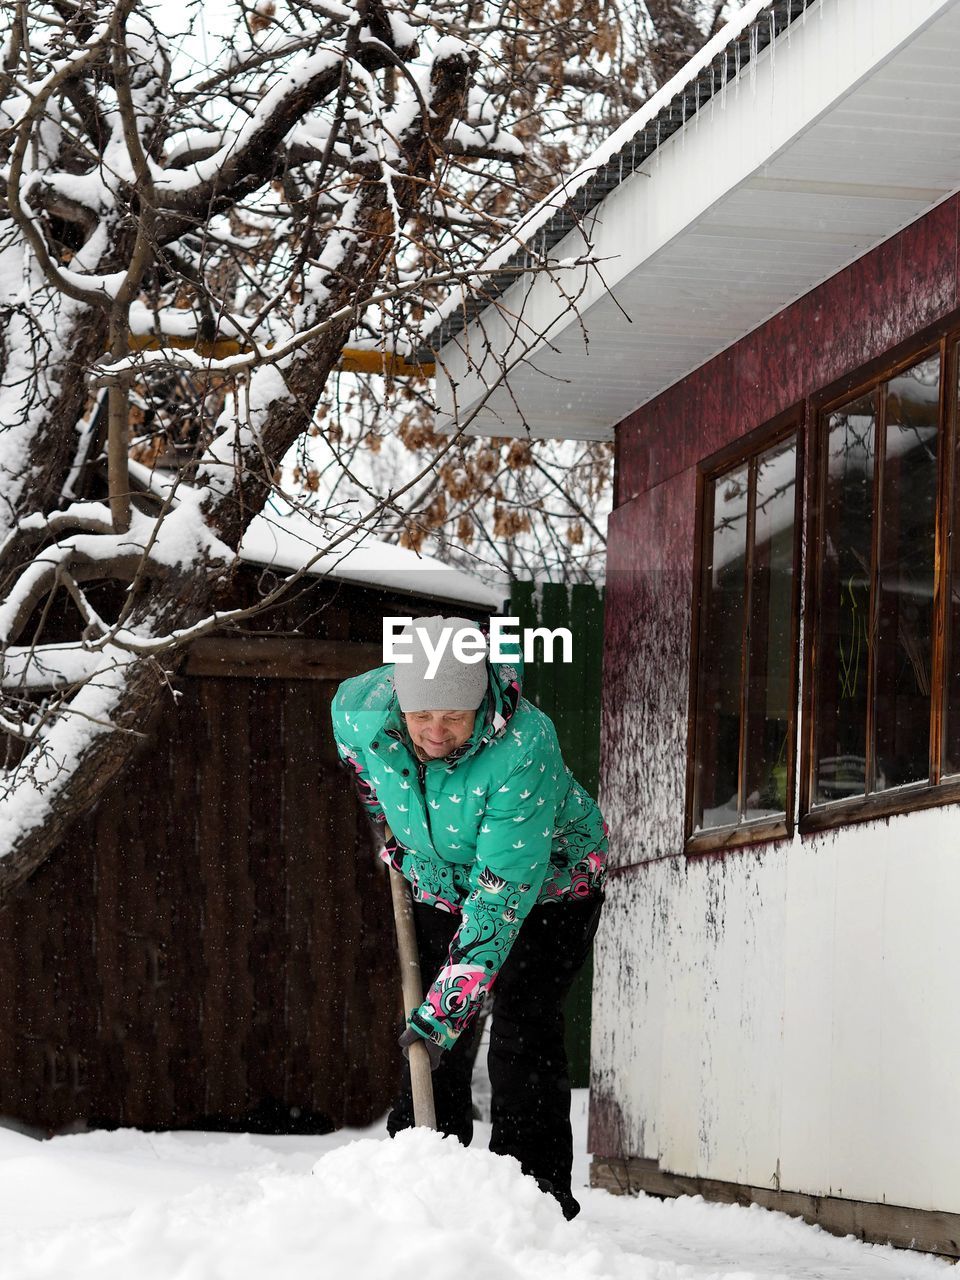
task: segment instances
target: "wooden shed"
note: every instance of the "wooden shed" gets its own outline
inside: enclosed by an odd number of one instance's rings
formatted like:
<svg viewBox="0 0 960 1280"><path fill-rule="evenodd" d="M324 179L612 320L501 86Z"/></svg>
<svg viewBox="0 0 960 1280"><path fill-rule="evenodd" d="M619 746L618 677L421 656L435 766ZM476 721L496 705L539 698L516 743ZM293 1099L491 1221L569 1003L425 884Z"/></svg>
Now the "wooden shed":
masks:
<svg viewBox="0 0 960 1280"><path fill-rule="evenodd" d="M442 612L484 616L499 605L499 595L468 575L394 547L369 542L321 576L311 576L281 608L253 620L248 631L202 640L194 646L148 742L121 778L21 890L4 914L0 935L0 1120L45 1134L97 1127L204 1128L275 1132L317 1132L372 1122L388 1107L397 1080L399 997L388 883L332 739L328 707L338 682L382 662L382 616ZM305 557L311 530L285 520L259 523L243 547L247 562L237 571L234 604L250 603Z"/></svg>
<svg viewBox="0 0 960 1280"><path fill-rule="evenodd" d="M506 287L502 309L448 321L438 367L450 372L461 414L482 402L479 367L490 350L510 361L528 332L551 336L479 415L476 430L616 440L616 476L608 543L600 799L611 828L612 878L597 947L593 1008L591 1146L598 1185L757 1203L799 1214L832 1230L960 1257L960 1102L955 984L960 957L960 505L958 377L960 366L960 3L953 0L754 0L516 234L567 265L592 252L604 275L567 270L564 293L583 300L577 319L547 275Z"/></svg>

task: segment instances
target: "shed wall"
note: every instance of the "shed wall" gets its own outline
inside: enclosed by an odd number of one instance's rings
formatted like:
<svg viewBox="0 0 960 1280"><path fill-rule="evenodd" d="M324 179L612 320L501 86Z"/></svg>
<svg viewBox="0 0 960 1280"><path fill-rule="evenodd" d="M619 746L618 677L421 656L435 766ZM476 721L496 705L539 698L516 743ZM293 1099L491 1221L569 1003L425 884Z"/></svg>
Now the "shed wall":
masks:
<svg viewBox="0 0 960 1280"><path fill-rule="evenodd" d="M396 974L382 964L393 948L388 887L348 781L336 760L328 708L339 681L238 678L183 678L179 704L162 718L152 743L7 908L0 933L0 1115L45 1131L107 1126L229 1128L296 1132L370 1123L386 1110L396 1083L395 1027L399 996Z"/></svg>
<svg viewBox="0 0 960 1280"><path fill-rule="evenodd" d="M958 200L952 199L802 299L618 427L618 491L609 536L600 799L610 823L614 872L597 948L594 997L591 1150L602 1156L656 1159L665 1171L730 1182L960 1213L960 1098L952 1071L960 1041L951 1006L960 951L960 866L956 809L948 806L722 856L688 859L682 856L696 463L947 316L958 306Z"/></svg>
<svg viewBox="0 0 960 1280"><path fill-rule="evenodd" d="M17 890L0 917L0 1119L47 1132L122 1125L153 1129L193 1127L281 1132L313 1132L373 1122L392 1102L402 1065L395 1043L401 1008L394 927L387 871L374 855L366 819L334 744L329 706L340 680L381 664L382 617L442 613L484 617L488 611L466 601L414 595L398 574L394 591L319 578L307 581L254 621L254 631L206 637L193 645L175 685L180 700L165 699L148 743L45 863ZM286 570L249 564L235 576L230 605L249 608L276 587Z"/></svg>

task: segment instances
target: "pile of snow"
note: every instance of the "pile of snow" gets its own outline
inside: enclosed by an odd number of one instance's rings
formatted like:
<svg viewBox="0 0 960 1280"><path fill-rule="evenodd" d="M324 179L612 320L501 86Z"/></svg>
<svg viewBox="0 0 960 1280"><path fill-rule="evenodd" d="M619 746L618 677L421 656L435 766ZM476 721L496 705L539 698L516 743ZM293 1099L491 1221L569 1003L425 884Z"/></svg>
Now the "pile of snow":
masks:
<svg viewBox="0 0 960 1280"><path fill-rule="evenodd" d="M58 1198L64 1191L79 1208L86 1193L120 1200L121 1214L56 1232L50 1239L34 1227L26 1239L21 1231L3 1251L5 1276L69 1278L73 1280L171 1280L175 1277L228 1277L232 1280L282 1280L318 1275L424 1280L448 1276L451 1259L465 1259L456 1269L458 1280L515 1274L552 1280L579 1275L576 1250L558 1273L565 1235L562 1214L514 1164L424 1130L411 1130L393 1143L364 1139L329 1153L304 1174L269 1166L212 1181L174 1199L154 1198L164 1179L148 1166L139 1173L148 1184L148 1202L129 1211L129 1188L107 1175L81 1188L74 1158L50 1170L43 1198ZM523 1270L514 1270L522 1255Z"/></svg>
<svg viewBox="0 0 960 1280"><path fill-rule="evenodd" d="M189 1133L93 1132L40 1142L0 1128L0 1275L7 1280L315 1280L328 1276L359 1280L727 1280L946 1280L946 1264L926 1257L839 1240L795 1220L761 1210L705 1204L699 1198L665 1202L576 1189L585 1211L570 1224L513 1161L482 1150L490 1128L481 1124L470 1150L425 1129L408 1131L393 1141L383 1140L383 1124L372 1129L313 1138ZM583 1174L583 1093L575 1101L579 1179Z"/></svg>

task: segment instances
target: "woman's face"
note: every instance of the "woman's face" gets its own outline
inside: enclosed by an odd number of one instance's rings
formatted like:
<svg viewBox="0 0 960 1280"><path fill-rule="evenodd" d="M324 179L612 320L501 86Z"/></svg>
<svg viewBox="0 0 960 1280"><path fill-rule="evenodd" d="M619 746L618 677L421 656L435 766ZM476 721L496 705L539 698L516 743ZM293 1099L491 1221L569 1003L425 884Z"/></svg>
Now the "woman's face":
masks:
<svg viewBox="0 0 960 1280"><path fill-rule="evenodd" d="M471 736L475 724L476 711L441 711L404 712L407 729L414 744L426 758L442 758L466 742Z"/></svg>

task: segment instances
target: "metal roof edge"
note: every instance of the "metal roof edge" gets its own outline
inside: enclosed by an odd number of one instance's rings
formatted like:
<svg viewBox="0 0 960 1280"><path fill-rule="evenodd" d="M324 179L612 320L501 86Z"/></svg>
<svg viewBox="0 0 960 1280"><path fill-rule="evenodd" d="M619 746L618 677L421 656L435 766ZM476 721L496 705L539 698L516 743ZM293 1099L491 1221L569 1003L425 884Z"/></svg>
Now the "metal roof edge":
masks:
<svg viewBox="0 0 960 1280"><path fill-rule="evenodd" d="M485 279L481 290L469 296L423 340L415 358L420 363L433 362L438 352L499 298L523 271L543 262L554 247L576 228L606 197L651 158L663 143L679 131L767 48L820 0L774 0L715 54L709 63L695 76L688 80L654 117L607 160L534 232L533 236ZM563 186L558 187L553 198L563 197Z"/></svg>

